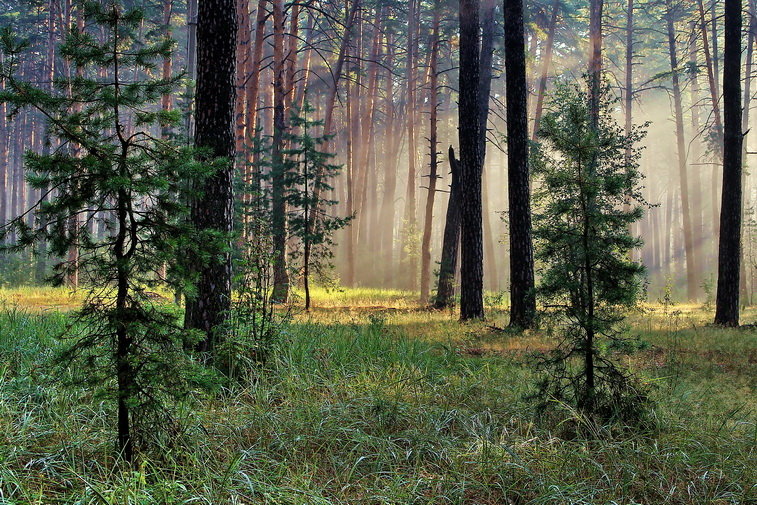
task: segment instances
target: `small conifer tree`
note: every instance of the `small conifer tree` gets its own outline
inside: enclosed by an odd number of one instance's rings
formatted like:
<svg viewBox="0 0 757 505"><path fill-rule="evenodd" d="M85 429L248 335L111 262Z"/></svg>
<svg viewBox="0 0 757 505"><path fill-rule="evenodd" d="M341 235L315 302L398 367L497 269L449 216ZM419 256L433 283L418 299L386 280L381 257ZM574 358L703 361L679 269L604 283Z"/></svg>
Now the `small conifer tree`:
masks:
<svg viewBox="0 0 757 505"><path fill-rule="evenodd" d="M311 306L310 281L314 273L322 280L327 280L333 254L332 248L335 244L333 234L350 223L352 216L344 218L332 215L329 210L338 203L322 196L334 188L329 184L340 173L341 167L330 162L334 154L323 151L323 147L329 140L330 136L312 136L313 128L321 126L322 122L309 119L313 112L312 107L306 102L300 113L293 113L290 120L292 128L287 136L289 148L285 154L289 168L286 172L286 198L288 205L288 220L290 235L298 240L301 247L293 250L294 260L300 260L305 299L305 309L309 310Z"/></svg>
<svg viewBox="0 0 757 505"><path fill-rule="evenodd" d="M644 202L640 193L639 150L635 145L644 137L643 129L636 128L628 136L612 117L614 102L606 86L602 89L598 124L593 123L586 92L580 85L564 83L557 86L538 134L541 143L534 148L533 166L537 181L535 188L534 232L540 279L538 292L546 309L544 315L560 338L560 343L556 350L539 361L540 367L547 372L538 393L547 406L553 399L572 405L591 417L604 420L618 416L627 420L638 416L646 396L637 379L619 365L614 356L619 351L628 349L630 341L625 339L622 325L626 312L638 303L641 293L643 266L632 260L630 252L642 243L629 232L630 225L642 216Z"/></svg>
<svg viewBox="0 0 757 505"><path fill-rule="evenodd" d="M106 3L87 1L76 5L85 17L85 29L72 28L60 49L60 56L85 72L58 80L52 93L17 78L17 70L26 45L4 30L1 41L5 57L0 72L7 86L0 96L15 111L25 107L36 109L46 118L50 132L60 147L48 154L28 152L25 158L31 186L48 190L30 211L37 215L35 227L18 218L3 228L3 234L16 233L18 249L46 240L52 257L64 258L72 246L79 250L76 267L90 288L69 335L71 343L62 355L62 363L70 365L74 379L115 400L117 413L117 453L128 463L133 461L136 451L153 443L169 441L175 425L170 406L184 399L207 378L203 370L183 349L192 347L194 335L182 329L177 313L150 291L172 279L186 293L192 281L176 257L207 242L197 239L186 218L189 187L211 174L213 168L193 162L193 153L174 140L161 139L160 130L179 121L178 113L160 109L160 97L175 90L179 78L161 79L155 63L170 54L174 44L170 39L140 40L137 34L144 15L139 9L128 9L115 1ZM101 219L108 226L102 240L90 235L89 220ZM62 261L55 277L60 282L74 266Z"/></svg>

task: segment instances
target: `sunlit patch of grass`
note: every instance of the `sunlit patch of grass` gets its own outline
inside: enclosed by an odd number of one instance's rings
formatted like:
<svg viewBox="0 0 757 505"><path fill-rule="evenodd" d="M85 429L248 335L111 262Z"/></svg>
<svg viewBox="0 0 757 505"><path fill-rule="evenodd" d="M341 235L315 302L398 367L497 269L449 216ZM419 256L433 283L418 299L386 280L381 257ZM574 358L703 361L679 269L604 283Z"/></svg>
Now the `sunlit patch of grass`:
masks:
<svg viewBox="0 0 757 505"><path fill-rule="evenodd" d="M0 288L0 306L9 307L16 307L24 310L38 312L61 311L68 311L79 307L85 295L85 291L82 290L76 291L63 287L18 287L16 288Z"/></svg>

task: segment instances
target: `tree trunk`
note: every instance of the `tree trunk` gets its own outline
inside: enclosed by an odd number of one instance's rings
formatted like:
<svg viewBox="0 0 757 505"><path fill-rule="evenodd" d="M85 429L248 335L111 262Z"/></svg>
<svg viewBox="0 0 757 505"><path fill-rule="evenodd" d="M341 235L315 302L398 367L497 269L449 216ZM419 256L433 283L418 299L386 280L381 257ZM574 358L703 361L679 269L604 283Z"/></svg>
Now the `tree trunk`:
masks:
<svg viewBox="0 0 757 505"><path fill-rule="evenodd" d="M693 236L690 212L688 172L687 171L687 155L684 134L684 123L677 55L675 29L673 21L672 0L666 0L667 14L666 21L668 36L668 49L671 67L672 86L674 106L677 149L680 186L681 190L681 200L685 254L686 259L687 295L688 301L696 301L696 289L699 284L697 275L699 270L694 249Z"/></svg>
<svg viewBox="0 0 757 505"><path fill-rule="evenodd" d="M529 153L527 103L527 84L523 17L523 0L505 0L505 67L506 81L508 180L510 252L510 293L511 297L510 326L516 328L532 328L536 312L533 249L531 231L530 187L529 176Z"/></svg>
<svg viewBox="0 0 757 505"><path fill-rule="evenodd" d="M749 130L749 115L750 109L754 43L757 32L757 18L755 14L755 0L749 0L749 6L748 10L749 20L747 35L747 47L743 98L742 121L742 130L744 137L742 143L742 193L744 196L744 201L741 206L742 224L745 219L745 210L750 206L749 197L750 193L747 183L747 174L748 170L747 161L747 137ZM751 272L747 271L743 247L740 250L740 300L743 306L751 303L748 287L748 279Z"/></svg>
<svg viewBox="0 0 757 505"><path fill-rule="evenodd" d="M478 104L479 102L480 140L479 146L482 170L482 198L484 247L485 251L484 258L484 275L490 279L489 285L493 287L498 277L494 243L494 234L492 229L490 201L485 166L488 129L489 106L491 90L495 31L496 25L494 17L496 5L494 0L484 0L481 10L481 38L479 86Z"/></svg>
<svg viewBox="0 0 757 505"><path fill-rule="evenodd" d="M694 142L691 148L691 158L693 162L689 168L691 176L691 203L692 231L694 239L694 249L699 259L698 266L699 270L697 274L700 280L700 285L697 286L697 295L701 295L701 278L705 273L703 265L714 264L713 256L706 252L704 246L705 235L703 219L703 194L701 161L701 151L699 143ZM698 74L694 72L691 78L691 115L692 137L699 136L700 125L699 114L700 116L699 96L700 92ZM689 64L691 68L697 68L697 34L696 23L692 21L689 49Z"/></svg>
<svg viewBox="0 0 757 505"><path fill-rule="evenodd" d="M416 163L417 159L416 146L416 91L416 68L417 58L415 52L417 47L415 34L418 15L419 4L418 0L409 0L408 36L406 62L406 118L408 169L408 175L406 191L400 260L404 272L405 288L412 290L417 289L417 278L418 270L417 259L410 251L417 229L417 209L416 194L417 176Z"/></svg>
<svg viewBox="0 0 757 505"><path fill-rule="evenodd" d="M741 177L742 167L741 92L741 0L725 0L725 32L723 94L724 125L723 162L723 177L718 264L718 279L715 324L726 326L739 326L739 287L741 232L742 182Z"/></svg>
<svg viewBox="0 0 757 505"><path fill-rule="evenodd" d="M284 0L273 0L273 24L274 32L273 63L274 123L273 127L271 197L272 201L271 216L274 255L273 276L273 299L278 302L285 303L288 299L290 287L287 252L287 235L286 168L284 162L284 134L286 129L285 110L285 102L286 92L285 87L284 22Z"/></svg>
<svg viewBox="0 0 757 505"><path fill-rule="evenodd" d="M482 198L481 187L482 165L480 145L482 132L480 128L479 85L480 66L479 53L479 0L460 0L459 17L460 26L459 133L461 180L461 320L482 319L484 315L483 298L483 247L482 224Z"/></svg>
<svg viewBox="0 0 757 505"><path fill-rule="evenodd" d="M438 57L439 43L440 9L439 0L436 0L433 7L434 12L431 45L431 56L429 70L430 75L429 96L429 140L430 166L428 186L428 193L425 210L423 236L421 249L422 253L421 284L421 293L420 297L421 303L427 303L430 295L431 275L431 237L433 221L433 212L438 174L437 130L438 114Z"/></svg>
<svg viewBox="0 0 757 505"><path fill-rule="evenodd" d="M244 166L241 162L245 157L247 133L245 119L245 86L248 75L248 66L247 62L250 57L249 53L251 32L250 33L249 4L249 0L236 0L237 15L238 23L238 33L236 53L236 93L235 116L235 127L236 135L235 144L236 158L238 163L243 166L237 167L244 171Z"/></svg>
<svg viewBox="0 0 757 505"><path fill-rule="evenodd" d="M448 157L451 173L451 183L444 230L437 293L434 305L435 309L443 309L452 306L454 294L454 286L460 238L460 180L459 165L454 150L450 145L448 153Z"/></svg>
<svg viewBox="0 0 757 505"><path fill-rule="evenodd" d="M395 118L396 113L394 103L394 81L391 69L394 61L394 50L391 32L388 32L386 41L387 59L385 65L387 69L385 79L385 111L386 123L384 140L386 155L384 159L384 192L382 196L381 213L381 221L384 227L382 231L382 255L384 271L384 283L388 287L393 285L394 275L394 234L395 206L397 175L397 154L399 142L398 136L394 134Z"/></svg>
<svg viewBox="0 0 757 505"><path fill-rule="evenodd" d="M194 131L194 116L193 112L195 105L195 90L193 85L197 77L197 22L198 0L187 0L187 74L188 82L185 94L186 96L186 109L185 132L188 138L192 138Z"/></svg>
<svg viewBox="0 0 757 505"><path fill-rule="evenodd" d="M560 8L560 0L554 0L553 8L546 41L545 54L543 58L538 90L537 95L537 100L534 115L534 121L532 135L532 140L535 141L540 125L541 118L543 113L543 106L546 90L549 69L552 59L555 32Z"/></svg>
<svg viewBox="0 0 757 505"><path fill-rule="evenodd" d="M201 352L211 352L215 342L219 337L218 331L226 321L230 307L232 274L230 248L230 237L233 227L233 176L235 148L234 124L235 86L235 55L237 30L235 0L204 0L199 4L197 31L197 75L195 111L195 147L208 150L211 160L224 159L223 165L203 183L200 196L193 202L191 216L193 224L201 232L213 231L229 235L223 239L218 252L205 264L201 266L195 294L186 304L185 324L187 328L202 330L206 339L197 346Z"/></svg>

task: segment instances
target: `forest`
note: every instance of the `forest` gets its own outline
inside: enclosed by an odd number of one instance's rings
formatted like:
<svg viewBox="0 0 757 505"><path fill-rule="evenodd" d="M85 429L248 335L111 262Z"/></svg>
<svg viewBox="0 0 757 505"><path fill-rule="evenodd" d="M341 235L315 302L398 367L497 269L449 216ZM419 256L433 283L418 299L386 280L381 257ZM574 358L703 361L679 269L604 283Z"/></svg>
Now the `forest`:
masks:
<svg viewBox="0 0 757 505"><path fill-rule="evenodd" d="M750 119L757 36L757 0L5 0L0 3L0 504L465 504L748 504L757 502L757 185L750 168L757 151Z"/></svg>

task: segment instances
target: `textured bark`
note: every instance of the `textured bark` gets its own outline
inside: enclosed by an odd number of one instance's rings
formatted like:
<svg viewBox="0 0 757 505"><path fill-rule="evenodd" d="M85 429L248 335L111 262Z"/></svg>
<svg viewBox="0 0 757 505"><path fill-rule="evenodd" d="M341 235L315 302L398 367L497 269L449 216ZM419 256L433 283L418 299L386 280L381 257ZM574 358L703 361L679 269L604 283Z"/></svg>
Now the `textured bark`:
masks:
<svg viewBox="0 0 757 505"><path fill-rule="evenodd" d="M744 200L741 207L742 223L744 219L745 210L750 207L749 196L751 192L747 180L747 137L749 130L750 109L754 43L757 32L757 19L755 7L755 0L749 0L749 6L748 10L749 20L747 36L747 45L742 112L742 130L744 137L742 143L742 192ZM747 265L744 256L743 246L740 251L740 300L742 305L751 305L751 294L748 288L748 281L752 274L751 269L747 269Z"/></svg>
<svg viewBox="0 0 757 505"><path fill-rule="evenodd" d="M197 28L198 6L198 0L187 0L187 65L186 63L188 82L185 94L187 98L186 110L187 114L185 122L185 132L190 139L194 133L194 114L190 113L195 109L195 102L194 97L195 90L193 84L197 76Z"/></svg>
<svg viewBox="0 0 757 505"><path fill-rule="evenodd" d="M438 309L443 309L452 306L454 294L454 284L460 239L460 181L459 164L455 156L454 150L450 145L448 153L451 175L450 194L446 214L445 229L444 227L438 286L434 306Z"/></svg>
<svg viewBox="0 0 757 505"><path fill-rule="evenodd" d="M271 198L272 202L271 217L274 255L273 278L273 300L284 303L288 300L290 285L287 256L287 224L286 219L287 207L285 197L285 172L283 152L284 148L284 134L286 129L285 110L286 91L285 86L284 23L284 0L273 0L273 26L274 32L273 53L273 85L274 103L273 112L274 116L272 150L272 161Z"/></svg>
<svg viewBox="0 0 757 505"><path fill-rule="evenodd" d="M427 303L430 295L431 275L431 237L433 221L433 211L436 194L436 187L438 176L437 128L438 124L438 62L440 15L439 0L434 3L434 12L431 45L431 56L429 68L430 77L429 88L429 150L430 156L428 190L425 210L423 235L421 249L422 258L421 271L421 290L420 299L422 303Z"/></svg>
<svg viewBox="0 0 757 505"><path fill-rule="evenodd" d="M742 168L741 91L741 0L725 0L725 40L723 70L724 74L723 86L724 131L723 154L723 177L718 264L718 279L715 324L726 326L739 326L739 289L741 230L742 184L741 178Z"/></svg>
<svg viewBox="0 0 757 505"><path fill-rule="evenodd" d="M459 125L460 162L461 174L461 289L460 314L461 320L482 319L484 315L483 298L483 251L481 179L482 173L480 138L483 133L480 129L479 86L480 63L479 58L479 0L460 0L459 16L460 32Z"/></svg>
<svg viewBox="0 0 757 505"><path fill-rule="evenodd" d="M529 154L527 108L527 89L523 15L523 0L505 0L505 56L508 158L508 184L510 231L510 292L511 298L510 327L529 328L533 326L536 312L534 281L534 266L531 224L529 169L528 158Z"/></svg>
<svg viewBox="0 0 757 505"><path fill-rule="evenodd" d="M191 213L192 222L200 230L212 230L231 235L233 227L233 175L235 148L234 127L235 83L235 55L237 30L235 0L204 0L199 4L197 31L197 74L195 110L195 146L208 151L212 159L225 159L225 164L203 183L200 196L193 203ZM231 282L232 278L230 244L225 238L224 248L216 254L200 269L195 295L186 301L185 327L200 330L207 336L199 345L199 350L209 352L220 335L216 331L226 321L231 299Z"/></svg>
<svg viewBox="0 0 757 505"><path fill-rule="evenodd" d="M667 13L666 21L668 40L668 49L670 61L675 120L676 139L681 199L684 245L686 260L687 294L688 301L695 301L698 283L698 276L699 268L697 262L697 258L694 248L693 235L690 212L688 172L687 167L687 155L684 134L684 123L678 63L672 1L666 0Z"/></svg>

